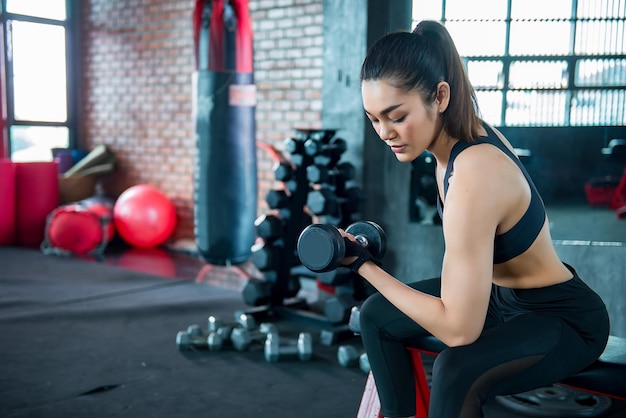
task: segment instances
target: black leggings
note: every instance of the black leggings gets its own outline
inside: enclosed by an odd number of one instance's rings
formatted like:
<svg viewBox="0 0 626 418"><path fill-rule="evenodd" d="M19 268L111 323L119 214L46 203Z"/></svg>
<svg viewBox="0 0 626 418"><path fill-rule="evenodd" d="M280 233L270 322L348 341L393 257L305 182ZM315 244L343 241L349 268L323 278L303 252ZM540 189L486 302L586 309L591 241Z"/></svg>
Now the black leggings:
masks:
<svg viewBox="0 0 626 418"><path fill-rule="evenodd" d="M437 357L433 369L429 418L482 418L482 404L496 396L519 393L551 384L577 372L597 359L605 347L609 332L609 319L604 303L570 268L576 276L567 282L543 288L519 290L493 286L487 318L481 336L472 344L444 349ZM365 301L360 311L361 333L381 401L381 414L387 417L405 417L415 415L415 386L411 360L406 346L419 348L417 342L428 333L378 294L374 294ZM440 278L412 283L411 287L436 296L440 294Z"/></svg>

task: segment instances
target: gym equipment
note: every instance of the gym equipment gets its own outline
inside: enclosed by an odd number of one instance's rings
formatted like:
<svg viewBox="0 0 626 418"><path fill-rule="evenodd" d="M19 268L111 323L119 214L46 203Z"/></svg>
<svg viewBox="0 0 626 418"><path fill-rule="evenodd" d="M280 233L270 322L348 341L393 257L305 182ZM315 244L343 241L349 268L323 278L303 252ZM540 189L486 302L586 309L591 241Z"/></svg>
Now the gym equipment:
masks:
<svg viewBox="0 0 626 418"><path fill-rule="evenodd" d="M15 178L16 164L9 159L0 159L0 201L4 203L0 207L0 246L9 246L14 244L15 238L15 223L16 219L15 206L15 187L16 189ZM2 118L0 116L0 123Z"/></svg>
<svg viewBox="0 0 626 418"><path fill-rule="evenodd" d="M281 219L274 215L268 214L262 214L255 220L255 224L256 230L258 237L262 238L266 242L271 242L276 240L280 238L282 232L283 224Z"/></svg>
<svg viewBox="0 0 626 418"><path fill-rule="evenodd" d="M323 284L335 287L338 286L347 284L354 279L357 275L347 268L343 267L337 267L336 269L326 272L320 272L317 276L318 281Z"/></svg>
<svg viewBox="0 0 626 418"><path fill-rule="evenodd" d="M59 186L57 164L52 162L25 162L15 164L15 244L19 246L38 248L44 239L46 221L48 216L59 204Z"/></svg>
<svg viewBox="0 0 626 418"><path fill-rule="evenodd" d="M308 138L304 143L304 150L305 154L313 157L314 156L322 154L323 155L337 155L337 157L344 153L347 149L347 145L346 141L340 138L334 138L329 141L331 142L326 142L323 140L319 140L315 138Z"/></svg>
<svg viewBox="0 0 626 418"><path fill-rule="evenodd" d="M269 190L266 196L266 201L270 209L278 209L287 208L289 201L289 197L284 190Z"/></svg>
<svg viewBox="0 0 626 418"><path fill-rule="evenodd" d="M626 139L621 139L617 138L610 140L608 146L601 149L601 153L609 157L614 160L619 162L623 162L626 158Z"/></svg>
<svg viewBox="0 0 626 418"><path fill-rule="evenodd" d="M252 256L251 258L254 265L261 271L275 270L280 264L282 260L283 250L283 246L281 241L268 242L262 241L252 246Z"/></svg>
<svg viewBox="0 0 626 418"><path fill-rule="evenodd" d="M348 326L351 331L356 335L360 335L360 307L358 306L353 306L351 309L351 313L349 319Z"/></svg>
<svg viewBox="0 0 626 418"><path fill-rule="evenodd" d="M285 357L297 356L299 360L304 362L310 360L312 356L312 337L310 333L303 333L305 332L299 334L297 341L286 345L281 345L281 339L278 333L272 333L268 334L265 343L264 352L266 361L270 363L273 362L277 362Z"/></svg>
<svg viewBox="0 0 626 418"><path fill-rule="evenodd" d="M194 36L197 70L193 75L193 108L197 149L194 180L194 206L195 236L199 252L206 262L219 265L239 264L248 260L255 240L254 222L257 212L257 171L255 129L256 88L253 77L252 32L247 0L218 1L196 0L194 11Z"/></svg>
<svg viewBox="0 0 626 418"><path fill-rule="evenodd" d="M312 213L319 216L328 215L339 218L346 212L346 215L350 215L353 212L360 212L361 207L364 197L362 189L357 186L350 187L342 191L342 196L338 196L332 188L327 186L322 187L309 193L307 200L307 206Z"/></svg>
<svg viewBox="0 0 626 418"><path fill-rule="evenodd" d="M344 238L334 226L326 224L313 224L303 230L298 240L297 247L298 255L302 264L314 272L320 272L329 271L338 267L345 254L346 248ZM364 221L351 224L345 231L355 236L357 243L368 249L373 256L380 259L384 256L386 249L386 235L379 225L371 221Z"/></svg>
<svg viewBox="0 0 626 418"><path fill-rule="evenodd" d="M234 328L231 333L230 337L233 347L238 351L247 351L253 342L261 342L265 340L269 334L276 334L278 331L275 325L270 323L261 323L258 331L252 331L242 328Z"/></svg>
<svg viewBox="0 0 626 418"><path fill-rule="evenodd" d="M193 335L186 331L178 331L176 338L176 343L180 351L188 351L194 349L204 349L208 348L207 342L207 338L197 335Z"/></svg>
<svg viewBox="0 0 626 418"><path fill-rule="evenodd" d="M338 347L337 356L338 361L341 366L348 368L356 367L358 366L365 373L370 373L370 366L368 357L366 352L359 350L353 345L342 345Z"/></svg>
<svg viewBox="0 0 626 418"><path fill-rule="evenodd" d="M294 170L290 162L286 161L280 161L273 166L273 170L276 180L284 182L287 181L293 177Z"/></svg>
<svg viewBox="0 0 626 418"><path fill-rule="evenodd" d="M356 170L353 164L348 162L339 163L334 169L327 167L314 164L307 167L307 179L313 183L344 183L355 178Z"/></svg>
<svg viewBox="0 0 626 418"><path fill-rule="evenodd" d="M358 303L352 293L338 293L328 298L324 302L323 308L324 314L332 324L344 323L349 320L352 307Z"/></svg>
<svg viewBox="0 0 626 418"><path fill-rule="evenodd" d="M611 407L611 400L606 397L557 386L551 386L537 389L519 394L496 397L497 402L508 409L527 417L560 417L564 418L587 417L596 417L601 416Z"/></svg>
<svg viewBox="0 0 626 418"><path fill-rule="evenodd" d="M173 203L166 195L154 186L146 184L139 184L128 188L118 197L113 209L113 217L116 230L124 241L135 247L142 248L156 247L164 243L170 236L174 230L176 223L176 211Z"/></svg>
<svg viewBox="0 0 626 418"><path fill-rule="evenodd" d="M64 205L57 208L48 216L45 232L45 237L40 249L46 254L65 255L75 254L80 255L87 255L91 254L101 256L114 235L115 230L112 217L113 202L104 199L92 198L74 204Z"/></svg>
<svg viewBox="0 0 626 418"><path fill-rule="evenodd" d="M558 382L558 386L565 386L575 390L585 392L579 399L586 399L597 406L605 401L593 400L590 396L604 396L626 402L626 387L623 383L626 372L626 338L610 336L606 347L599 359L589 366L576 374ZM425 336L420 342L416 342L423 349L407 348L412 360L416 384L416 418L427 418L430 393L427 377L423 366L422 355L435 356L447 347L437 339L431 336ZM368 377L358 413L356 418L369 418L379 413L380 404L372 374L370 373ZM568 417L585 416L583 415L572 415L568 411L569 415L550 415L553 416Z"/></svg>
<svg viewBox="0 0 626 418"><path fill-rule="evenodd" d="M255 318L251 315L239 311L234 313L234 323L226 323L220 318L212 315L207 318L207 322L208 324L207 329L211 332L215 332L222 328L226 327L235 328L239 327L250 331L255 329L257 327Z"/></svg>

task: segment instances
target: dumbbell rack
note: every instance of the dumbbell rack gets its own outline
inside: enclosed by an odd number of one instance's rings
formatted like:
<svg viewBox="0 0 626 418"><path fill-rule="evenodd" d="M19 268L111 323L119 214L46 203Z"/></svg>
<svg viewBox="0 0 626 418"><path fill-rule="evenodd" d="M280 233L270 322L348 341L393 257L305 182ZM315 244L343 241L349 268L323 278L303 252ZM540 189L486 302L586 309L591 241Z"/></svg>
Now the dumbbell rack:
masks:
<svg viewBox="0 0 626 418"><path fill-rule="evenodd" d="M274 167L275 179L281 182L282 188L269 191L266 200L273 213L261 215L255 223L259 240L253 249L252 260L255 265L264 275L266 280L251 278L243 289L244 303L254 307L246 312L256 316L269 315L312 322L341 333L349 318L350 308L369 294L366 284L347 269L339 269L335 272L319 275L310 271L300 264L296 250L297 240L302 230L313 222L313 215L321 222L344 228L356 220L361 211L364 199L362 190L357 186L348 186L354 175L354 168L350 163L339 161L347 148L346 141L335 136L336 130L320 130L296 129L296 136L285 139L283 146L289 157L282 155ZM305 301L296 297L302 279L316 280L326 287L334 289L336 294L326 299L324 313L316 313Z"/></svg>

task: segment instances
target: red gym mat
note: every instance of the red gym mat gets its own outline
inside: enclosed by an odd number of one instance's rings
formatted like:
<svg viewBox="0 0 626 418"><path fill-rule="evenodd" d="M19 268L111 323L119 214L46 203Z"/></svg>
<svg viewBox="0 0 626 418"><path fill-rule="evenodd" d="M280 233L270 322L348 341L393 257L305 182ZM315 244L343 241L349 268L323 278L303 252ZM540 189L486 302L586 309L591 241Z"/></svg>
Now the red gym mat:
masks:
<svg viewBox="0 0 626 418"><path fill-rule="evenodd" d="M28 162L28 163L15 163L15 241L18 246L39 247L44 238L47 217L59 204L59 188L57 164L53 162Z"/></svg>
<svg viewBox="0 0 626 418"><path fill-rule="evenodd" d="M9 246L14 244L15 240L15 165L10 159L0 159L0 202L3 202L0 205L0 246Z"/></svg>

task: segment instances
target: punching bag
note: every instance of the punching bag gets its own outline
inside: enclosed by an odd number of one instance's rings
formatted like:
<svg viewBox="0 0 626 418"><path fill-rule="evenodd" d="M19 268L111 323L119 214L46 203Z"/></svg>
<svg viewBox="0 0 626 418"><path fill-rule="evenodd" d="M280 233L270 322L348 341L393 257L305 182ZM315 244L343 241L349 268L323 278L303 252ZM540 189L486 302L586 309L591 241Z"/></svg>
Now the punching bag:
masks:
<svg viewBox="0 0 626 418"><path fill-rule="evenodd" d="M193 78L195 93L193 107L196 130L197 152L194 180L194 230L197 246L201 256L209 263L222 265L239 264L249 259L256 236L254 225L257 207L257 171L255 141L255 121L256 89L253 78L252 33L247 0L196 0L193 19L197 69Z"/></svg>

